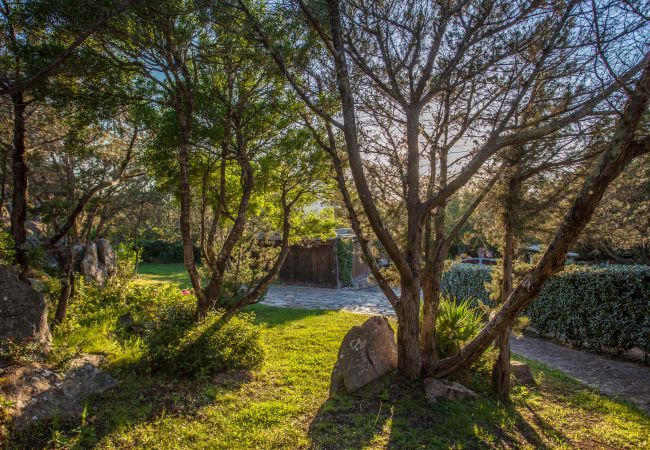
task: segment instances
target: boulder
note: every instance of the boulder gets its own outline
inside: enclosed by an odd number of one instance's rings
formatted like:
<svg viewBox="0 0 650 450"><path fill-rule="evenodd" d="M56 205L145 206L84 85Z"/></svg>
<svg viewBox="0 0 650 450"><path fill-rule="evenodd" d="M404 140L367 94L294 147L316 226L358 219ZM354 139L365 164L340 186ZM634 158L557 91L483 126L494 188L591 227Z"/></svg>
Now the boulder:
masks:
<svg viewBox="0 0 650 450"><path fill-rule="evenodd" d="M86 280L95 282L102 286L106 283L107 280L116 274L117 270L117 255L110 242L104 239L100 239L95 243L88 243L83 250L83 256L79 264L79 271L85 276ZM75 252L78 252L77 247L75 247Z"/></svg>
<svg viewBox="0 0 650 450"><path fill-rule="evenodd" d="M14 426L19 429L23 429L36 422L55 418L81 414L87 398L93 394L101 393L117 385L118 381L98 368L95 361L91 359L85 362L81 361L64 375L52 371L35 362L26 366L12 368L4 372L0 386L0 391L5 399L13 403L12 413Z"/></svg>
<svg viewBox="0 0 650 450"><path fill-rule="evenodd" d="M0 341L7 339L12 339L17 342L30 340L46 344L51 341L51 336L47 321L47 305L40 293L19 279L16 273L4 266L0 266Z"/></svg>
<svg viewBox="0 0 650 450"><path fill-rule="evenodd" d="M373 316L360 326L356 326L350 329L344 338L338 353L338 358L332 373L330 388L330 397L344 389L349 393L354 392L371 382L381 377L387 372L397 367L397 348L394 338L394 333L386 317L380 316Z"/></svg>
<svg viewBox="0 0 650 450"><path fill-rule="evenodd" d="M531 370L527 364L517 361L510 361L510 372L512 377L516 384L523 385L535 385L535 380Z"/></svg>
<svg viewBox="0 0 650 450"><path fill-rule="evenodd" d="M428 400L434 403L441 399L450 400L472 400L477 398L477 394L459 383L442 379L428 378L424 380L425 395Z"/></svg>
<svg viewBox="0 0 650 450"><path fill-rule="evenodd" d="M104 239L99 239L96 244L97 248L97 254L99 263L104 266L108 277L112 277L116 274L117 270L117 254L108 240Z"/></svg>

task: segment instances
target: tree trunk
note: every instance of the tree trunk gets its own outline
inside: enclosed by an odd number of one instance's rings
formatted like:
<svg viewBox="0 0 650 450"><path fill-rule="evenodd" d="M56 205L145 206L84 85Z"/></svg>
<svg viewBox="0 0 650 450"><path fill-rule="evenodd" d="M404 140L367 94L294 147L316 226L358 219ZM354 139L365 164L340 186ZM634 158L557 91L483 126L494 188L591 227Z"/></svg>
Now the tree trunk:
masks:
<svg viewBox="0 0 650 450"><path fill-rule="evenodd" d="M406 377L412 379L418 379L421 374L422 361L421 360L419 328L420 316L420 297L419 293L420 289L419 283L415 283L407 284L402 281L400 299L396 306L396 312L398 319L397 341L398 353L398 370Z"/></svg>
<svg viewBox="0 0 650 450"><path fill-rule="evenodd" d="M10 146L6 146L3 150L2 167L2 173L0 179L0 212L4 206L5 202L6 195L7 173L7 162Z"/></svg>
<svg viewBox="0 0 650 450"><path fill-rule="evenodd" d="M72 298L74 290L74 247L72 234L68 232L65 250L65 255L61 252L57 252L57 258L59 262L60 271L59 276L60 278L61 290L57 304L54 319L52 324L53 328L60 324L65 320L69 301Z"/></svg>
<svg viewBox="0 0 650 450"><path fill-rule="evenodd" d="M23 92L17 90L12 96L14 118L13 129L13 158L12 162L13 172L13 187L11 221L11 230L15 248L15 255L16 261L21 270L20 278L26 280L29 275L29 265L26 244L26 227L25 227L27 208L28 174L28 168L26 162L25 131L25 105Z"/></svg>
<svg viewBox="0 0 650 450"><path fill-rule="evenodd" d="M181 139L178 156L180 176L179 182L180 186L180 229L182 237L184 264L188 273L197 301L197 318L203 317L207 312L208 308L202 291L200 277L197 270L194 258L193 240L191 230L191 192L189 170L189 164L192 129L192 114L191 101L181 92L176 92L177 97L175 107L178 121L181 132Z"/></svg>
<svg viewBox="0 0 650 450"><path fill-rule="evenodd" d="M492 373L492 387L494 392L500 400L505 402L509 400L510 384L510 349L509 338L511 327L507 326L497 334L495 341L495 346L499 352L498 357L493 366ZM505 246L502 267L503 272L502 277L502 294L500 303L503 304L512 292L513 280L513 264L514 240L512 222L512 215L514 212L512 208L506 208L505 235Z"/></svg>
<svg viewBox="0 0 650 450"><path fill-rule="evenodd" d="M423 368L426 373L438 359L437 347L436 326L438 310L440 301L440 292L441 282L444 270L444 264L447 254L447 248L440 248L438 252L434 257L434 261L430 267L425 268L422 276L423 304L422 333L421 331ZM446 247L444 243L440 243L440 247Z"/></svg>

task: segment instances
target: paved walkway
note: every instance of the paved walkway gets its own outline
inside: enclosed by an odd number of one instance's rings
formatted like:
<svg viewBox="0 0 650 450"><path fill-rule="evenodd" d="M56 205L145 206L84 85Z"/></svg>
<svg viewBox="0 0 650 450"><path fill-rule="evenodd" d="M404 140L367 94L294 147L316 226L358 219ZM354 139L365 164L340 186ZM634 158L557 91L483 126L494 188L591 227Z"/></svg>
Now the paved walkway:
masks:
<svg viewBox="0 0 650 450"><path fill-rule="evenodd" d="M602 392L634 402L650 415L650 367L638 365L630 362L609 359L592 353L572 349L555 344L547 340L530 337L511 340L513 352L527 358L540 361ZM378 287L356 290L343 290L274 285L270 287L263 304L281 307L332 310L343 310L367 314L395 315L391 305Z"/></svg>

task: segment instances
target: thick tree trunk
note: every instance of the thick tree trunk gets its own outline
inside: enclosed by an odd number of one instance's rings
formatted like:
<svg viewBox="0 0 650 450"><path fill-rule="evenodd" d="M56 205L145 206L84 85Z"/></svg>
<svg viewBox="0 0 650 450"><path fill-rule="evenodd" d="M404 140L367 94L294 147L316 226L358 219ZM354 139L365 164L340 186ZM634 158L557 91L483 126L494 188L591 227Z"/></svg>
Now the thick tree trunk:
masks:
<svg viewBox="0 0 650 450"><path fill-rule="evenodd" d="M419 283L415 283L407 284L402 281L400 300L397 304L396 309L398 320L397 340L398 354L398 370L406 377L412 379L417 379L420 377L422 364L420 348L420 287Z"/></svg>
<svg viewBox="0 0 650 450"><path fill-rule="evenodd" d="M447 248L440 248L431 266L426 268L423 272L422 277L423 303L422 332L421 330L422 350L423 368L426 373L438 359L437 347L436 326L438 310L440 301L440 292L441 282L444 270L444 264L447 254ZM446 247L444 243L440 246Z"/></svg>
<svg viewBox="0 0 650 450"><path fill-rule="evenodd" d="M430 370L430 375L444 377L477 361L499 332L510 326L518 313L529 305L538 295L547 279L562 269L567 252L589 221L608 186L635 157L648 151L649 142L647 138L639 141L635 140L635 135L642 117L647 112L650 101L650 64L646 63L637 86L630 96L609 143L603 151L600 159L589 175L551 243L538 264L517 287L497 313L473 340L469 343L455 356L440 361Z"/></svg>
<svg viewBox="0 0 650 450"><path fill-rule="evenodd" d="M15 248L15 255L16 261L21 270L20 279L27 279L29 275L29 265L26 244L26 227L25 227L27 208L28 176L28 167L26 161L25 132L25 105L23 92L19 91L12 94L13 112L14 117L13 130L13 157L12 161L13 173L13 187L11 221L11 230Z"/></svg>
<svg viewBox="0 0 650 450"><path fill-rule="evenodd" d="M176 92L177 97L175 107L178 121L181 132L178 158L179 164L180 206L180 228L182 239L184 264L188 273L197 301L197 318L202 318L210 307L206 304L201 286L201 282L194 258L193 240L191 230L191 191L189 169L189 165L192 130L192 113L191 100L182 92Z"/></svg>

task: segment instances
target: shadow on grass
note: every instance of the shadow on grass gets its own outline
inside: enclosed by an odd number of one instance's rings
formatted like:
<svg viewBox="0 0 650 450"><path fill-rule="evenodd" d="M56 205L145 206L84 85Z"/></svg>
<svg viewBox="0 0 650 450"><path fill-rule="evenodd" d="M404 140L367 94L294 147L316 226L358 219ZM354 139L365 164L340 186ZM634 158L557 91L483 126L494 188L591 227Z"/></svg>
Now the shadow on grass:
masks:
<svg viewBox="0 0 650 450"><path fill-rule="evenodd" d="M56 418L35 424L23 430L11 430L6 448L16 449L39 448L92 448L105 437L112 435L120 430L136 427L141 424L152 423L163 417L194 417L201 408L214 402L215 393L219 390L236 392L250 379L247 372L235 372L220 374L214 377L197 379L182 379L159 375L147 375L143 373L141 364L109 368L105 369L121 381L118 386L104 393L91 396L86 401L87 410L81 415Z"/></svg>
<svg viewBox="0 0 650 450"><path fill-rule="evenodd" d="M517 448L524 446L542 449L549 448L544 439L529 422L527 418L519 414L513 405L504 405L492 399L488 393L483 393L475 401L443 401L433 404L425 399L422 384L405 380L396 375L390 375L371 387L353 395L343 394L327 400L318 411L309 428L309 436L316 449L334 449L375 447L400 449L409 448L475 448L496 447ZM536 417L536 427L546 434L569 440L551 425Z"/></svg>
<svg viewBox="0 0 650 450"><path fill-rule="evenodd" d="M269 327L279 326L292 321L297 321L309 317L315 317L333 313L335 312L327 310L304 309L277 307L260 304L256 304L246 309L255 313L256 323L265 325Z"/></svg>

